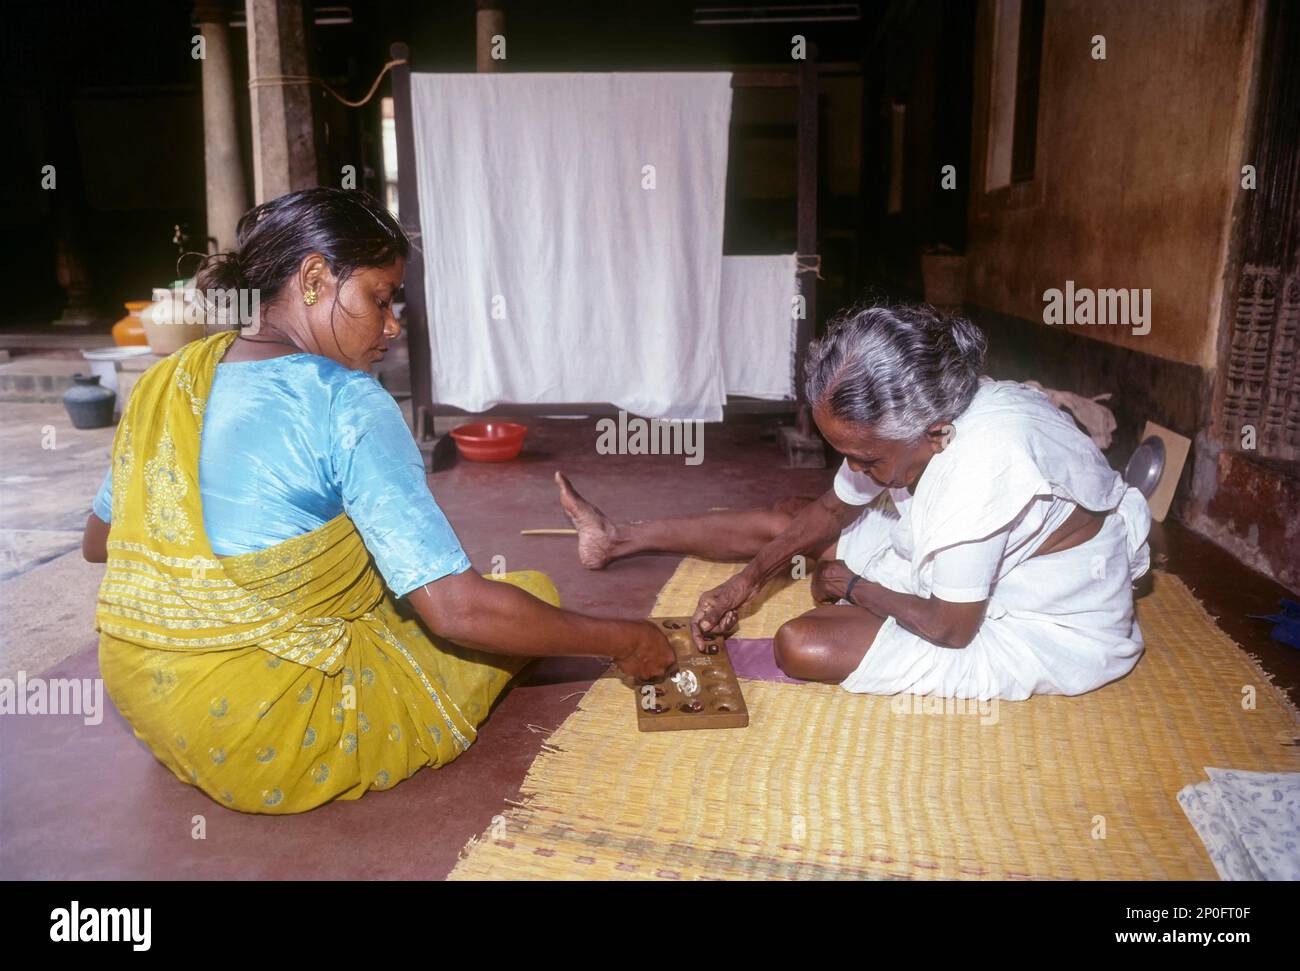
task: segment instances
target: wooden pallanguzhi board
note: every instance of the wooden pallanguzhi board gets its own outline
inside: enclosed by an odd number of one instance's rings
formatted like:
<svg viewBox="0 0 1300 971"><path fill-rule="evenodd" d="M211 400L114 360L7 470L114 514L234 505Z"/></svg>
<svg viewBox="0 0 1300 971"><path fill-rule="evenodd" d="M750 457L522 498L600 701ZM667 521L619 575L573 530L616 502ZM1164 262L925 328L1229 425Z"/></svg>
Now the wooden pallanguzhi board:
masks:
<svg viewBox="0 0 1300 971"><path fill-rule="evenodd" d="M749 723L748 711L723 638L718 636L708 638L706 644L713 652L700 652L690 634L689 618L685 617L650 618L664 633L677 655L677 671L693 671L699 682L699 694L690 699L669 679L657 684L636 686L637 725L641 731L665 731L747 727ZM655 692L653 703L649 698L648 690Z"/></svg>

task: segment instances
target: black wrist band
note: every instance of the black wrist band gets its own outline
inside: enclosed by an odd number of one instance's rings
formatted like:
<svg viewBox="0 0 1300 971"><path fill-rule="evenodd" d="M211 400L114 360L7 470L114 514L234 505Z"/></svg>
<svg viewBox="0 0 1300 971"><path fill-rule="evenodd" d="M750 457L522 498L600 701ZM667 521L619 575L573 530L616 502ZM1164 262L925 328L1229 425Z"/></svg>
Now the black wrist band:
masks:
<svg viewBox="0 0 1300 971"><path fill-rule="evenodd" d="M843 598L851 603L852 603L852 591L857 582L864 578L860 575L854 574L847 586L845 594Z"/></svg>

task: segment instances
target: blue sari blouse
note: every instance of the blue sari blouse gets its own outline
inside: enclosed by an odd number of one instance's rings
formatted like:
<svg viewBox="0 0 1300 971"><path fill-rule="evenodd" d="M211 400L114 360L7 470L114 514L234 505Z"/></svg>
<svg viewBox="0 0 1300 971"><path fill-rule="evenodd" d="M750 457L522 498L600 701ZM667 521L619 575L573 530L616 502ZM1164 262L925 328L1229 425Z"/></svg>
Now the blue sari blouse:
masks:
<svg viewBox="0 0 1300 971"><path fill-rule="evenodd" d="M319 527L346 511L391 590L399 597L441 577L470 570L471 564L452 527L427 488L423 460L395 400L370 376L317 355L299 353L270 359L219 364L204 412L199 469L205 531L215 555L228 557L262 549ZM111 522L111 469L93 502L92 510L103 522Z"/></svg>

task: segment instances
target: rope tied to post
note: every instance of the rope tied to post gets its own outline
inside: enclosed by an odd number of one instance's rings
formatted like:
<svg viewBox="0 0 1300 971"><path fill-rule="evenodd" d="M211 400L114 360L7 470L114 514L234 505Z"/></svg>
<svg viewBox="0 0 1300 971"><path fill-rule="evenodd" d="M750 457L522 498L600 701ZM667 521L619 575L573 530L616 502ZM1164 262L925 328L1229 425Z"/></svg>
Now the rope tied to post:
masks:
<svg viewBox="0 0 1300 971"><path fill-rule="evenodd" d="M373 98L386 74L394 67L407 63L406 58L387 61L364 97L357 101L351 101L341 96L321 78L303 75L269 75L250 79L247 86L251 89L268 85L290 86L318 84L330 95L345 106L351 108L358 108L364 106Z"/></svg>
<svg viewBox="0 0 1300 971"><path fill-rule="evenodd" d="M805 255L801 254L796 254L796 274L812 272L818 280L825 280L821 273L822 259L820 254Z"/></svg>

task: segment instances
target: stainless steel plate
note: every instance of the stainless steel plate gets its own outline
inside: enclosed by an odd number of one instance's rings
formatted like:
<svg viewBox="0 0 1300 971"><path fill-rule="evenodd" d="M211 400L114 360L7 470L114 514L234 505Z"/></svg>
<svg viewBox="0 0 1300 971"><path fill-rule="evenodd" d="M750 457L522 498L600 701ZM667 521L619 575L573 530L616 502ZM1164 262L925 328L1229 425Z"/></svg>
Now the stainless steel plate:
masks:
<svg viewBox="0 0 1300 971"><path fill-rule="evenodd" d="M1124 472L1124 479L1130 485L1139 489L1143 496L1149 499L1159 483L1164 470L1166 453L1164 442L1157 436L1150 436L1139 445L1128 462Z"/></svg>

